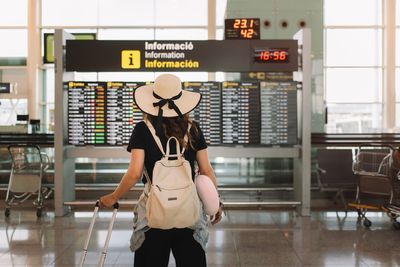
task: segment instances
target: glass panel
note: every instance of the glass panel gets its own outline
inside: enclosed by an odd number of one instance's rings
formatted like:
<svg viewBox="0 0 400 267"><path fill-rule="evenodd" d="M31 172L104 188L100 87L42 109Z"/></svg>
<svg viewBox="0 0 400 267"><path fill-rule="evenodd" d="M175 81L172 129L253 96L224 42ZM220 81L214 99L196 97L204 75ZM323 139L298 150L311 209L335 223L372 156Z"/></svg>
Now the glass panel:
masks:
<svg viewBox="0 0 400 267"><path fill-rule="evenodd" d="M216 40L224 40L224 29L217 29L216 32Z"/></svg>
<svg viewBox="0 0 400 267"><path fill-rule="evenodd" d="M382 98L381 94L382 82L382 69L368 68L363 69L357 68L326 68L326 99L328 103L358 103L379 102Z"/></svg>
<svg viewBox="0 0 400 267"><path fill-rule="evenodd" d="M0 29L0 57L27 57L27 30L21 29Z"/></svg>
<svg viewBox="0 0 400 267"><path fill-rule="evenodd" d="M0 24L2 26L26 26L27 24L27 0L13 0L11 1L0 1L0 11L1 9Z"/></svg>
<svg viewBox="0 0 400 267"><path fill-rule="evenodd" d="M82 25L94 26L98 25L98 0L67 0L69 1L61 0L42 0L42 25L45 26L84 26Z"/></svg>
<svg viewBox="0 0 400 267"><path fill-rule="evenodd" d="M181 79L181 81L208 81L208 73L206 72L175 72L173 73ZM156 77L162 74L161 72L156 74Z"/></svg>
<svg viewBox="0 0 400 267"><path fill-rule="evenodd" d="M154 25L154 1L144 0L117 0L119 1L111 0L99 0L99 25L112 26L133 26L150 25Z"/></svg>
<svg viewBox="0 0 400 267"><path fill-rule="evenodd" d="M155 32L155 40L207 40L208 36L207 33L207 29L156 29Z"/></svg>
<svg viewBox="0 0 400 267"><path fill-rule="evenodd" d="M224 22L226 10L227 4L227 0L217 0L216 3L216 25L219 26L224 26Z"/></svg>
<svg viewBox="0 0 400 267"><path fill-rule="evenodd" d="M382 23L381 11L382 5L382 0L350 0L352 1L344 0L324 0L324 24L327 25L381 25Z"/></svg>
<svg viewBox="0 0 400 267"><path fill-rule="evenodd" d="M98 81L98 73L92 72L76 72L74 75L74 80L77 81Z"/></svg>
<svg viewBox="0 0 400 267"><path fill-rule="evenodd" d="M396 25L399 26L400 26L400 1L397 1L396 6Z"/></svg>
<svg viewBox="0 0 400 267"><path fill-rule="evenodd" d="M154 81L155 77L156 77L162 74L162 72L156 72L158 73L150 72L103 72L98 74L98 81L121 81L142 82L146 82L150 81L150 82ZM208 72L174 72L174 74L178 76L182 81L208 81Z"/></svg>
<svg viewBox="0 0 400 267"><path fill-rule="evenodd" d="M381 126L382 124L382 104L328 104L328 123L326 126L326 133L363 133L382 132Z"/></svg>
<svg viewBox="0 0 400 267"><path fill-rule="evenodd" d="M0 125L15 125L17 121L16 120L16 115L19 114L26 114L28 113L27 108L27 99L1 99L0 112Z"/></svg>
<svg viewBox="0 0 400 267"><path fill-rule="evenodd" d="M293 187L293 159L251 158L211 158L210 161L218 178L218 184L224 186L242 186L255 188L264 187ZM125 158L102 159L84 158L76 158L76 183L86 186L101 184L118 184L122 176L127 170L129 163L129 159ZM248 192L228 191L224 191L222 194L223 199L227 201L255 201L283 199L293 199L293 194L290 192L276 192L268 191L255 193L255 191ZM7 185L9 177L10 162L7 163L9 157L0 157L4 164L4 172L0 173L0 184ZM54 179L53 174L54 167L50 165L50 171L46 173L45 183L53 183ZM50 158L50 162L54 162L54 148L43 148ZM93 195L88 196L83 192L79 192L77 198L82 199L93 198ZM129 197L136 200L139 196L140 192L130 192ZM7 149L0 149L0 156L7 155Z"/></svg>
<svg viewBox="0 0 400 267"><path fill-rule="evenodd" d="M45 69L43 79L44 77L44 88L45 92L43 92L45 97L44 98L44 105L43 109L45 114L43 115L41 127L42 132L49 133L53 133L54 131L54 113L55 91L55 74L54 69L52 66L51 68ZM53 66L55 65L50 65Z"/></svg>
<svg viewBox="0 0 400 267"><path fill-rule="evenodd" d="M49 103L54 103L55 99L55 72L53 68L49 69L44 70L46 71L45 77L46 77L45 83L46 91L46 102Z"/></svg>
<svg viewBox="0 0 400 267"><path fill-rule="evenodd" d="M218 184L226 186L243 186L256 187L279 186L293 186L293 160L289 159L253 158L211 158L210 161L218 178ZM76 160L77 177L76 178L76 184L87 184L118 183L130 164L128 159L98 159L80 158ZM243 193L234 192L233 196L240 197ZM249 201L248 196L245 200ZM268 197L272 197L270 193Z"/></svg>
<svg viewBox="0 0 400 267"><path fill-rule="evenodd" d="M153 40L154 38L154 30L152 29L99 29L98 35L98 39L101 40Z"/></svg>
<svg viewBox="0 0 400 267"><path fill-rule="evenodd" d="M47 104L46 107L46 122L45 129L47 133L53 133L54 131L55 118L54 113L54 104Z"/></svg>
<svg viewBox="0 0 400 267"><path fill-rule="evenodd" d="M81 34L82 32L82 34L91 33L95 33L98 31L95 29L86 28L88 29L81 28L77 29L71 29L65 28L64 30L69 33L71 34L75 34L77 33Z"/></svg>
<svg viewBox="0 0 400 267"><path fill-rule="evenodd" d="M160 26L164 25L173 26L207 26L207 1L189 0L155 0L155 25Z"/></svg>
<svg viewBox="0 0 400 267"><path fill-rule="evenodd" d="M98 74L98 77L99 81L120 81L133 82L137 82L154 81L154 73L152 72L102 72Z"/></svg>
<svg viewBox="0 0 400 267"><path fill-rule="evenodd" d="M373 29L327 29L327 41L326 62L327 66L378 66L382 65L382 31Z"/></svg>
<svg viewBox="0 0 400 267"><path fill-rule="evenodd" d="M224 72L215 72L215 81L222 82L227 80L226 75L226 73Z"/></svg>

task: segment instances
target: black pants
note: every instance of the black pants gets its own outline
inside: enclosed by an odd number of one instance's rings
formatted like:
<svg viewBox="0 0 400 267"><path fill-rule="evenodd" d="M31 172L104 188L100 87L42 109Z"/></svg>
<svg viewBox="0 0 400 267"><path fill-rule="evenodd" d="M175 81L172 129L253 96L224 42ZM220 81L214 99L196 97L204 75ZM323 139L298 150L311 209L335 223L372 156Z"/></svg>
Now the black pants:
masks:
<svg viewBox="0 0 400 267"><path fill-rule="evenodd" d="M145 234L145 240L141 247L135 252L134 259L134 267L167 267L171 249L175 259L176 267L207 267L205 253L201 246L193 237L193 230L188 228L182 229L172 229L168 230L156 229L150 229Z"/></svg>

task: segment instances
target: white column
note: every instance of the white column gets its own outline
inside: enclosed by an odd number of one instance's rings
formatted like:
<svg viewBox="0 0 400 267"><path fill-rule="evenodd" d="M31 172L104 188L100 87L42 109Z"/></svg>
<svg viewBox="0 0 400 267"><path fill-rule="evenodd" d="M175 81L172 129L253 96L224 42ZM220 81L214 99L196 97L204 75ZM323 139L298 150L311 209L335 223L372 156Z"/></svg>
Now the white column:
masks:
<svg viewBox="0 0 400 267"><path fill-rule="evenodd" d="M208 0L208 40L215 40L216 38L216 0ZM215 73L208 73L208 80L211 81L215 80Z"/></svg>
<svg viewBox="0 0 400 267"><path fill-rule="evenodd" d="M384 53L383 58L384 56L383 91L383 127L387 129L394 129L395 127L396 118L395 109L396 109L395 102L396 97L395 94L395 63L396 55L395 57L396 45L395 43L396 39L396 0L385 0L384 3L384 44L383 49Z"/></svg>
<svg viewBox="0 0 400 267"><path fill-rule="evenodd" d="M215 40L216 38L216 0L208 0L208 40Z"/></svg>
<svg viewBox="0 0 400 267"><path fill-rule="evenodd" d="M298 212L303 216L310 216L311 206L311 113L312 115L311 106L312 97L311 90L311 71L312 67L311 56L311 28L305 28L294 34L294 39L297 40L302 50L302 67L301 71L302 81L302 92L300 102L300 115L301 113L300 128L301 154L299 158L294 160L294 190L295 200L301 202L301 206L298 208Z"/></svg>
<svg viewBox="0 0 400 267"><path fill-rule="evenodd" d="M69 77L67 73L64 72L64 48L66 43L66 39L73 39L73 36L65 32L61 29L56 29L54 35L55 74L55 121L54 144L55 157L54 172L54 198L55 216L62 216L66 214L70 211L69 207L65 206L64 202L75 201L75 158L67 158L67 148L64 143L67 136L67 92L63 88L63 81L73 81L74 77Z"/></svg>
<svg viewBox="0 0 400 267"><path fill-rule="evenodd" d="M27 75L28 97L28 111L30 119L40 119L39 106L40 83L39 74L39 67L41 63L40 28L41 23L40 18L40 0L28 0L28 32L27 30L28 38L28 46L27 69Z"/></svg>

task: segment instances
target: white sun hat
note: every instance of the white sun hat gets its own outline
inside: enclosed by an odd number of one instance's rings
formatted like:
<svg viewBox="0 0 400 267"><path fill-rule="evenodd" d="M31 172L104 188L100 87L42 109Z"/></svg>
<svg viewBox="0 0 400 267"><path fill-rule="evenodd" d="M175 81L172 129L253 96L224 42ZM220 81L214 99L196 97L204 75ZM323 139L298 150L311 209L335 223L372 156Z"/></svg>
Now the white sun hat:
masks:
<svg viewBox="0 0 400 267"><path fill-rule="evenodd" d="M145 85L136 89L134 93L134 97L136 104L143 112L154 116L163 117L176 117L188 113L195 108L200 103L201 97L201 93L192 92L182 89L182 85L181 81L177 76L170 74L162 74L156 78L153 84Z"/></svg>

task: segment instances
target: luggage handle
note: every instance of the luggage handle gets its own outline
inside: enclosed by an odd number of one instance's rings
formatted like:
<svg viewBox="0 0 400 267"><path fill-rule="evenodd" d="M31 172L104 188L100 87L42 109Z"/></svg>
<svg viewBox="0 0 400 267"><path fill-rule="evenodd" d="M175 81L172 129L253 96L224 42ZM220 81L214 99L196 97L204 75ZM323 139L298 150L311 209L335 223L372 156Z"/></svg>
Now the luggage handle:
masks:
<svg viewBox="0 0 400 267"><path fill-rule="evenodd" d="M108 247L111 236L113 225L119 208L119 204L117 201L113 206L113 213L109 226L105 243L99 260L98 265L100 267L104 265L105 259L107 252ZM80 267L84 267L83 266L87 253L91 235L93 230L94 224L96 220L97 214L100 207L100 202L98 199L95 204L94 212L89 228L87 236L85 242L83 250L81 256L79 264Z"/></svg>

